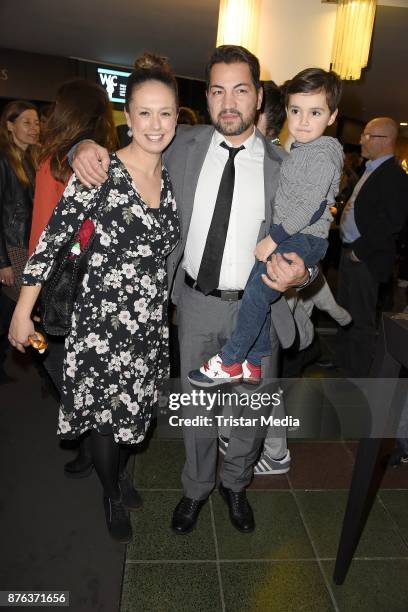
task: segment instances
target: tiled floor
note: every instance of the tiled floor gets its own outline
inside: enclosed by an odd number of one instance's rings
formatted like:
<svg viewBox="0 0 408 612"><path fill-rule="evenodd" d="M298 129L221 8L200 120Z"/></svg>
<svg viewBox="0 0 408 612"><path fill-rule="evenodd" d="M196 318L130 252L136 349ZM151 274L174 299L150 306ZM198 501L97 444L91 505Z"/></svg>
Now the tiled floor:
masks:
<svg viewBox="0 0 408 612"><path fill-rule="evenodd" d="M288 475L256 478L250 488L248 496L255 513L257 528L253 534L240 534L231 526L226 505L216 490L201 512L196 531L186 536L173 535L169 527L171 514L182 493L179 480L184 454L182 442L153 438L145 451L135 458L135 482L142 491L145 504L141 511L133 514L134 539L127 549L121 608L122 612L252 612L345 611L405 612L408 608L408 516L405 510L408 506L408 467L392 471L398 475L398 489L382 489L374 506L344 586L333 585L332 576L354 456L348 445L341 442L291 442L292 468Z"/></svg>
<svg viewBox="0 0 408 612"><path fill-rule="evenodd" d="M201 512L196 530L187 536L175 536L170 529L171 514L181 494L180 475L184 460L184 448L181 440L162 439L157 429L145 450L137 455L135 463L135 482L144 497L144 507L132 515L134 538L126 550L121 599L121 612L345 612L408 612L408 466L388 470L344 585L336 586L332 580L336 552L357 445L355 441L289 440L293 466L287 475L256 477L251 485L248 495L255 512L257 528L253 534L241 534L232 528L224 502L216 490ZM49 586L71 578L76 610L100 609L115 612L119 593L122 547L111 541L105 531L104 518L100 503L100 488L96 479L65 483L60 476L67 457L56 445L54 437L55 403L48 406L38 375L22 358L9 398L2 407L2 430L15 447L18 435L28 450L15 460L15 481L22 484L25 495L31 486L47 488L45 498L33 495L27 509L17 501L16 517L22 511L21 532L15 543L15 517L10 517L8 534L10 542L8 564L21 562L18 554L29 557L29 563L12 576L11 587L32 588L34 577ZM59 520L46 522L41 504L48 500L47 512L63 503L73 490L65 509L71 508L72 530L67 521L61 525ZM11 406L19 419L22 408L28 407L23 437L14 420L3 418ZM324 356L331 357L334 335L323 337ZM311 365L306 374L312 378L322 378L327 373ZM49 477L54 487L49 486L41 461L48 467L55 464L55 471ZM54 548L59 555L62 548L69 550L64 563L55 562ZM49 555L42 566L31 552ZM26 403L26 389L30 389L33 406ZM9 462L13 454L4 456L4 463ZM19 575L27 576L27 580L16 581ZM115 597L109 598L117 582ZM54 531L58 535L47 545ZM98 578L89 579L89 571Z"/></svg>
<svg viewBox="0 0 408 612"><path fill-rule="evenodd" d="M135 483L142 491L145 507L133 516L134 539L127 551L122 594L121 612L321 612L408 612L408 466L388 470L368 521L344 585L336 586L332 579L336 554L357 446L357 442L292 439L289 444L293 465L288 475L255 477L249 489L248 496L255 513L257 528L253 534L241 534L231 526L226 505L215 490L201 512L196 530L187 536L175 536L170 529L171 514L181 495L180 474L184 459L183 441L161 439L156 432L144 452L135 457ZM334 336L324 335L322 345L324 357L331 358ZM312 365L307 371L307 377L320 378L327 373Z"/></svg>

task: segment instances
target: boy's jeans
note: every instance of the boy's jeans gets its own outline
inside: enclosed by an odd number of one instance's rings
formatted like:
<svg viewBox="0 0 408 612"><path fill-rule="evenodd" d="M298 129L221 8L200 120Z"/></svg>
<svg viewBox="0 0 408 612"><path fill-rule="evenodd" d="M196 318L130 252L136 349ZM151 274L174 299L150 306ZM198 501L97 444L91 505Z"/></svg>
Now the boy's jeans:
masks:
<svg viewBox="0 0 408 612"><path fill-rule="evenodd" d="M247 358L249 362L255 365L260 365L262 357L270 354L270 342L269 338L270 324L270 305L280 297L281 293L269 287L263 282L261 275L266 273L266 266L264 262L256 261L249 277L241 303L236 327L230 339L224 346L221 353L223 361L228 365L237 362L242 362ZM304 261L306 267L313 266L324 257L328 246L327 240L310 235L298 233L292 236L280 244L274 252L283 254L293 252L299 255Z"/></svg>

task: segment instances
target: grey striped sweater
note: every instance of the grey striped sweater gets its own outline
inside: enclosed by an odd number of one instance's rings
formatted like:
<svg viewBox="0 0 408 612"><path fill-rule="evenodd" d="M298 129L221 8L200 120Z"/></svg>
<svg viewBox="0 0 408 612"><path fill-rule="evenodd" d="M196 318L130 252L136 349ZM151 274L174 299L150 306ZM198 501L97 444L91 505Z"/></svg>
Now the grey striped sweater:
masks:
<svg viewBox="0 0 408 612"><path fill-rule="evenodd" d="M338 191L344 157L342 147L337 139L326 136L322 136L308 144L294 143L291 153L282 161L279 183L274 204L273 223L279 227L272 227L270 233L273 239L279 244L290 236L300 232L322 238L327 238L332 219L329 206L333 204Z"/></svg>

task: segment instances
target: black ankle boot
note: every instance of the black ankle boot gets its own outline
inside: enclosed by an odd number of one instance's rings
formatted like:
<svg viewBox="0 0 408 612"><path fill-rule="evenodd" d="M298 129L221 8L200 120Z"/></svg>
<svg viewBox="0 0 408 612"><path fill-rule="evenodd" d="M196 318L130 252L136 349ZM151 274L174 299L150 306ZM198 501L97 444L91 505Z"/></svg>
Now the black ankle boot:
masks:
<svg viewBox="0 0 408 612"><path fill-rule="evenodd" d="M130 476L126 470L120 475L118 483L122 499L123 504L130 510L135 510L141 508L143 505L143 501L138 491L134 487Z"/></svg>
<svg viewBox="0 0 408 612"><path fill-rule="evenodd" d="M132 538L132 529L128 511L121 499L117 500L108 497L104 497L103 500L108 530L112 538L121 543L128 544Z"/></svg>
<svg viewBox="0 0 408 612"><path fill-rule="evenodd" d="M83 478L89 476L93 469L93 464L90 443L90 436L88 435L82 439L80 443L77 457L71 461L65 464L64 469L65 476L71 478Z"/></svg>

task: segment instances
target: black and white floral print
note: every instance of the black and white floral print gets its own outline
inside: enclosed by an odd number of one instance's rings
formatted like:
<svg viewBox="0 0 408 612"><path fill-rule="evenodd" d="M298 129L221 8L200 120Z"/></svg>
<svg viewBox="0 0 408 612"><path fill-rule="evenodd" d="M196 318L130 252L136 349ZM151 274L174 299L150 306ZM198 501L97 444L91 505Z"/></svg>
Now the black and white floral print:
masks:
<svg viewBox="0 0 408 612"><path fill-rule="evenodd" d="M25 269L23 280L24 285L39 285L46 280L58 250L81 225L85 218L91 218L96 225L92 256L75 305L71 331L65 342L64 380L59 418L58 433L61 437L73 438L90 429L105 430L110 423L116 443L140 443L145 436L158 398L158 383L169 375L168 367L167 286L165 259L179 241L179 227L176 206L168 173L163 167L160 210L154 213L143 202L122 162L112 154L107 186L89 190L72 177ZM95 203L102 188L104 196L95 210Z"/></svg>

